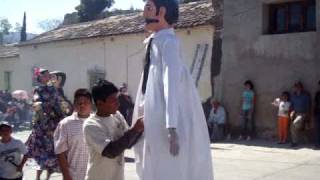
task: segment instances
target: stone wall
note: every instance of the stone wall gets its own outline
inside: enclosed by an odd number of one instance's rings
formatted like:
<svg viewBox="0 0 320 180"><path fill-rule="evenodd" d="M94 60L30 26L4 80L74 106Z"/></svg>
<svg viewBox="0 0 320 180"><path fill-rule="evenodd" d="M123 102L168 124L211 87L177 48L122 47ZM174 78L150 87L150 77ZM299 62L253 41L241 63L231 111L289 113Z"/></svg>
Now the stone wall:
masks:
<svg viewBox="0 0 320 180"><path fill-rule="evenodd" d="M243 87L243 82L248 79L252 80L255 86L257 97L255 117L257 131L259 135L275 136L277 124L276 115L277 109L270 106L274 98L279 96L283 90L287 90L291 91L294 82L298 80L302 81L305 85L306 89L313 95L317 89L317 83L320 78L320 56L319 52L320 44L319 38L320 22L320 1L317 0L317 31L311 32L269 35L264 33L264 17L263 8L266 3L281 2L287 2L288 0L284 1L268 0L225 0L224 7L223 57L222 66L222 72L219 76L219 82L218 93L224 104L228 112L228 119L232 127L236 128L240 126L240 98Z"/></svg>

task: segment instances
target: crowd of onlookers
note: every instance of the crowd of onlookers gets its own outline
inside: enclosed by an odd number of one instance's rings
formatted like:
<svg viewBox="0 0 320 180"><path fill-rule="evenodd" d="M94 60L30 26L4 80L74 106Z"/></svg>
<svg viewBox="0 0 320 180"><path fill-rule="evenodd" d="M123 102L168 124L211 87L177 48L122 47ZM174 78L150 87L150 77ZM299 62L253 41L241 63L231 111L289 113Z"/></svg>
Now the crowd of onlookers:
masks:
<svg viewBox="0 0 320 180"><path fill-rule="evenodd" d="M0 120L9 122L16 128L20 128L18 127L26 122L30 122L32 114L31 102L28 99L15 97L8 91L2 90L4 91L0 91Z"/></svg>
<svg viewBox="0 0 320 180"><path fill-rule="evenodd" d="M314 138L315 144L315 148L320 149L320 80L318 83L318 89L312 101L311 95L304 87L301 81L294 83L292 94L288 91L282 92L280 97L276 98L271 104L278 109L278 144L282 144L291 143L291 147L295 147L299 145L299 143L307 139L306 133L307 129L306 127L310 125L311 120L314 120ZM239 111L241 115L239 118L241 126L240 134L237 140L250 140L255 134L255 125L254 112L256 100L256 95L253 83L248 79L244 84L244 89L241 95L241 108ZM209 99L204 105L204 109L207 119L208 127L211 141L213 142L225 139L230 139L231 135L231 132L226 130L227 129L226 122L226 111L217 99Z"/></svg>
<svg viewBox="0 0 320 180"><path fill-rule="evenodd" d="M118 90L114 85L104 81L100 84L96 86L97 92L92 94L86 89L79 89L75 92L73 104L64 95L63 87L66 80L66 74L59 71L50 71L41 68L35 75L38 85L34 90L32 98L27 99L25 93L23 98L14 93L21 93L21 90L13 92L1 92L0 97L1 118L0 121L0 180L14 179L17 180L22 180L22 170L26 161L30 158L34 159L37 165L36 179L39 180L43 170L47 171L47 175L46 179L50 179L51 174L55 172L62 172L64 179L83 179L86 174L88 157L91 152L83 140L84 139L83 128L85 120L92 116L93 108L91 108L92 100L95 101L97 114L102 113L116 114L109 122L121 120L121 127L119 123L112 125L105 124L106 128L112 128L112 132L117 136L128 130L128 134L119 142L115 141L115 147L109 145L102 154L107 157L114 156L114 153L121 154L127 146L132 146L134 142L130 139L138 139L141 135L141 123L137 123L132 129L129 129L134 105L132 100L127 91L127 85L125 84ZM31 133L25 143L11 136L12 131L15 126L15 118L26 119L27 117L20 110L22 102L28 105L28 111L32 112ZM92 128L91 124L85 132L93 138L87 138L88 143L93 144L92 148L106 146L105 142L99 141L99 133L97 127ZM90 179L96 179L94 173ZM112 102L109 102L108 98L113 98ZM16 106L14 112L11 109ZM118 109L122 115L116 112ZM105 141L104 136L101 137ZM115 161L116 165L119 163Z"/></svg>
<svg viewBox="0 0 320 180"><path fill-rule="evenodd" d="M22 169L28 158L34 159L38 166L36 179L39 180L43 170L47 170L47 180L53 172L62 172L64 179L73 179L70 177L78 177L83 180L85 175L95 180L97 170L101 171L103 168L122 165L122 156L125 149L130 147L137 142L143 131L143 126L140 122L130 128L134 104L127 91L126 83L118 90L111 82L103 81L94 86L91 93L86 89L79 89L75 92L73 104L64 96L63 87L66 80L65 73L58 71L50 72L44 68L38 72L37 79L39 84L34 91L31 105L27 99L18 99L8 92L0 92L0 108L1 114L0 132L1 138L0 147L0 180L5 179L1 176L9 177L17 180L22 179ZM302 82L296 82L292 93L285 91L270 104L278 109L278 144L291 143L291 147L296 147L305 136L306 127L313 118L316 132L315 141L316 148L320 148L320 80L319 88L315 95L314 104L312 102L311 96L304 88ZM237 139L250 141L255 134L255 123L254 112L256 101L256 93L252 82L248 79L244 84L244 88L241 95L241 104L239 120L241 125L241 130ZM211 142L215 142L226 139L231 139L231 134L226 121L226 110L217 99L211 98L204 105ZM24 103L29 112L32 107L32 131L28 139L25 143L11 137L12 129L16 115L21 119L27 119L27 115L19 111ZM114 138L119 140L108 142L112 144L107 146L105 137ZM96 104L97 112L93 116L92 101ZM14 105L16 109L14 116L10 114ZM95 158L101 156L110 158L103 159ZM114 134L104 134L104 132L113 132ZM70 166L78 171L69 170ZM88 162L89 154L93 158ZM114 158L119 160L108 162ZM107 118L109 121L100 121Z"/></svg>

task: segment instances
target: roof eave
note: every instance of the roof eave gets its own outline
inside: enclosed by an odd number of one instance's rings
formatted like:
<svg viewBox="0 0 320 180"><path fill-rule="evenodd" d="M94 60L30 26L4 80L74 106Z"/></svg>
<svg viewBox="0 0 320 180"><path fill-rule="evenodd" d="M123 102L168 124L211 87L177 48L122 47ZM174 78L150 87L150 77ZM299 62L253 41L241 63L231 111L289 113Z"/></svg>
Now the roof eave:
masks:
<svg viewBox="0 0 320 180"><path fill-rule="evenodd" d="M118 33L104 35L88 36L79 37L66 39L60 39L44 41L34 42L26 42L20 43L16 46L20 47L36 45L43 44L51 43L55 42L68 41L79 40L95 38L103 38L107 37L116 36L127 35L144 33L144 31L137 31L133 32L123 32L116 34ZM197 25L193 25L187 26L178 27L175 29L180 29L193 28L197 27L214 25L212 18L205 23Z"/></svg>
<svg viewBox="0 0 320 180"><path fill-rule="evenodd" d="M19 57L21 55L18 54L16 55L2 56L0 56L0 59L4 59L11 58Z"/></svg>

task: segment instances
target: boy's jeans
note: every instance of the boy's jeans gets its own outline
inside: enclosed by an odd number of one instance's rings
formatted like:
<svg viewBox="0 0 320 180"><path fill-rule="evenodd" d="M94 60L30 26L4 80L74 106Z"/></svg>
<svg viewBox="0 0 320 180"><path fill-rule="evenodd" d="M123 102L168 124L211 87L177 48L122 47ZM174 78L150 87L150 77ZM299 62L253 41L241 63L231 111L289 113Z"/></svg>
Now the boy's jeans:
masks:
<svg viewBox="0 0 320 180"><path fill-rule="evenodd" d="M253 135L254 125L253 116L253 112L250 108L249 110L242 110L241 116L242 122L242 135L247 136L251 136Z"/></svg>
<svg viewBox="0 0 320 180"><path fill-rule="evenodd" d="M316 138L316 143L314 143L318 146L320 146L320 112L318 112L317 114L316 112L315 119L315 124Z"/></svg>

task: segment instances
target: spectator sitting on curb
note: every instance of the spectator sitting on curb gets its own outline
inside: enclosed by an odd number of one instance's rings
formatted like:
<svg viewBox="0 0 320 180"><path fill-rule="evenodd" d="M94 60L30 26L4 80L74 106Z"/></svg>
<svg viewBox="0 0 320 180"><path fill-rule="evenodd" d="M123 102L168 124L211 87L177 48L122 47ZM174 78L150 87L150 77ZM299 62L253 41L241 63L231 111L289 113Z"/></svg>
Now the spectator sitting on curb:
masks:
<svg viewBox="0 0 320 180"><path fill-rule="evenodd" d="M212 100L212 108L209 116L208 121L210 132L210 140L214 142L224 139L225 131L226 115L224 107L221 106L220 102L216 100Z"/></svg>

